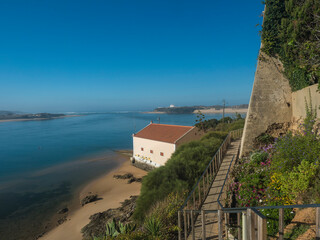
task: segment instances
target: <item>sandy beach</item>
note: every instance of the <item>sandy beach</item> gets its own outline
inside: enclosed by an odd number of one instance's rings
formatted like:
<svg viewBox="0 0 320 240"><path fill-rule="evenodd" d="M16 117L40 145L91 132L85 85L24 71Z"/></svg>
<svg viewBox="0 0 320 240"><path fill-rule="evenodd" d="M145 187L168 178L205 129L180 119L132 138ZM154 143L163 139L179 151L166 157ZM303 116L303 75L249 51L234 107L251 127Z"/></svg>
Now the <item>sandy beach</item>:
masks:
<svg viewBox="0 0 320 240"><path fill-rule="evenodd" d="M51 120L65 118L74 117L78 117L83 115L66 115L64 116L59 117L45 118L35 118L27 119L29 118L15 119L10 119L0 120L0 124L2 122L11 122L28 121L34 121Z"/></svg>
<svg viewBox="0 0 320 240"><path fill-rule="evenodd" d="M119 207L121 202L133 195L138 195L140 192L141 183L135 182L128 184L126 180L112 178L114 174L121 174L130 173L137 177L143 177L146 173L146 172L132 166L129 160L128 160L115 170L91 182L83 188L78 197L79 201L79 204L77 208L69 213L67 217L67 221L50 231L40 238L42 240L59 240L63 239L74 240L81 240L82 238L81 229L90 222L89 217L96 213L105 211L111 208L115 208ZM80 199L90 194L98 194L98 197L103 199L85 205L81 208L80 203Z"/></svg>
<svg viewBox="0 0 320 240"><path fill-rule="evenodd" d="M218 113L216 114L223 113L223 109L219 109L211 108L209 109L198 109L193 111L194 114L196 114L200 111L204 114L213 114ZM225 108L225 113L238 113L242 114L243 113L247 113L248 109L246 108ZM150 112L142 112L145 114L166 114L166 112L152 111L148 111Z"/></svg>
<svg viewBox="0 0 320 240"><path fill-rule="evenodd" d="M225 108L225 113L247 113L248 109L246 108ZM201 112L201 113L205 114L222 113L223 113L223 109L218 109L213 108L209 109L204 109L200 110ZM198 113L199 110L196 110L192 113Z"/></svg>

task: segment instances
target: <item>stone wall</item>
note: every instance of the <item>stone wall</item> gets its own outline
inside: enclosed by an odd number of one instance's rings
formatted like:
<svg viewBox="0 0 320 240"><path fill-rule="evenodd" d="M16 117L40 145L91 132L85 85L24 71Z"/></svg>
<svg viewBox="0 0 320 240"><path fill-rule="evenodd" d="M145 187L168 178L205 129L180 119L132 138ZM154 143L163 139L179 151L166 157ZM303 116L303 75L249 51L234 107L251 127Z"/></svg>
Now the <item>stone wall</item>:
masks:
<svg viewBox="0 0 320 240"><path fill-rule="evenodd" d="M243 156L250 152L253 148L253 141L257 136L266 131L268 126L274 123L279 123L290 122L292 118L292 102L291 89L289 85L289 81L282 75L283 67L280 61L265 54L260 52L251 96L242 139L240 155Z"/></svg>
<svg viewBox="0 0 320 240"><path fill-rule="evenodd" d="M313 85L300 90L292 93L292 118L293 122L299 122L305 118L306 116L306 101L305 103L306 99L309 105L310 105L310 98L311 96L312 107L317 110L317 116L319 119L320 115L320 109L319 111L320 103L320 94L318 90L318 84Z"/></svg>

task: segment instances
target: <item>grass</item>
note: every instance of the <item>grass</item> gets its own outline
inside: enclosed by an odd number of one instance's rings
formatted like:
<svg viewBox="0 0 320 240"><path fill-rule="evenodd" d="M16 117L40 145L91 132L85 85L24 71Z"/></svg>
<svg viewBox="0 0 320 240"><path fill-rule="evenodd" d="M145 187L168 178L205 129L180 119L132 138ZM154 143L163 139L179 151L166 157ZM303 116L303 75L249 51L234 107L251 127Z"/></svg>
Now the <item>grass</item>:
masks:
<svg viewBox="0 0 320 240"><path fill-rule="evenodd" d="M310 227L309 225L299 223L298 225L297 223L297 226L293 228L291 232L287 233L284 235L284 239L289 240L294 240L296 239L301 235L307 231Z"/></svg>

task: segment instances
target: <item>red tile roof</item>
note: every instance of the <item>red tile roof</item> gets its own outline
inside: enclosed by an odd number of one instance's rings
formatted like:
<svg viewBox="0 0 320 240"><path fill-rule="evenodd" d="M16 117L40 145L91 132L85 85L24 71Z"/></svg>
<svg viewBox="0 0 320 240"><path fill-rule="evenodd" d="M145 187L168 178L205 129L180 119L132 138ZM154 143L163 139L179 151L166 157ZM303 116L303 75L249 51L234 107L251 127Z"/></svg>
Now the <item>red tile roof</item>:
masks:
<svg viewBox="0 0 320 240"><path fill-rule="evenodd" d="M169 125L163 124L159 124L151 123L136 134L133 136L136 137L143 138L158 141L166 142L170 143L174 143L180 138L194 127L190 126Z"/></svg>

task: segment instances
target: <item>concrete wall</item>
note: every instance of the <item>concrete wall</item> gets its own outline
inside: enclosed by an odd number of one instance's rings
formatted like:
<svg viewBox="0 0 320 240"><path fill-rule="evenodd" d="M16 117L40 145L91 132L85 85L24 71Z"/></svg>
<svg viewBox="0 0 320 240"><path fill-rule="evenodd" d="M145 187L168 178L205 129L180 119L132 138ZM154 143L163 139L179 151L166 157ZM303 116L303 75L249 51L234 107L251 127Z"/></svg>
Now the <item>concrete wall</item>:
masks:
<svg viewBox="0 0 320 240"><path fill-rule="evenodd" d="M186 134L176 141L176 147L180 146L180 145L184 144L193 140L199 140L204 134L204 132L203 131L199 131L198 128L195 127Z"/></svg>
<svg viewBox="0 0 320 240"><path fill-rule="evenodd" d="M317 116L319 119L320 115L320 109L319 111L320 103L320 94L318 91L318 84L314 85L310 86L298 91L292 93L292 119L295 123L296 122L303 120L306 116L306 108L305 101L306 99L308 103L310 106L310 94L311 96L311 100L313 109L314 108L316 108L317 112Z"/></svg>
<svg viewBox="0 0 320 240"><path fill-rule="evenodd" d="M151 160L152 162L157 164L158 165L164 165L174 152L175 150L175 144L157 141L141 138L133 136L133 157L136 159L140 159L138 158L144 157ZM163 152L164 156L160 156L160 152ZM151 149L153 152L152 154L150 151ZM140 149L143 148L143 151Z"/></svg>
<svg viewBox="0 0 320 240"><path fill-rule="evenodd" d="M289 85L289 81L282 75L283 67L280 61L274 58L272 58L261 52L260 53L251 96L242 140L240 153L242 156L253 150L253 141L257 136L266 131L267 127L273 123L277 123L290 122L292 118L292 102L291 89Z"/></svg>

